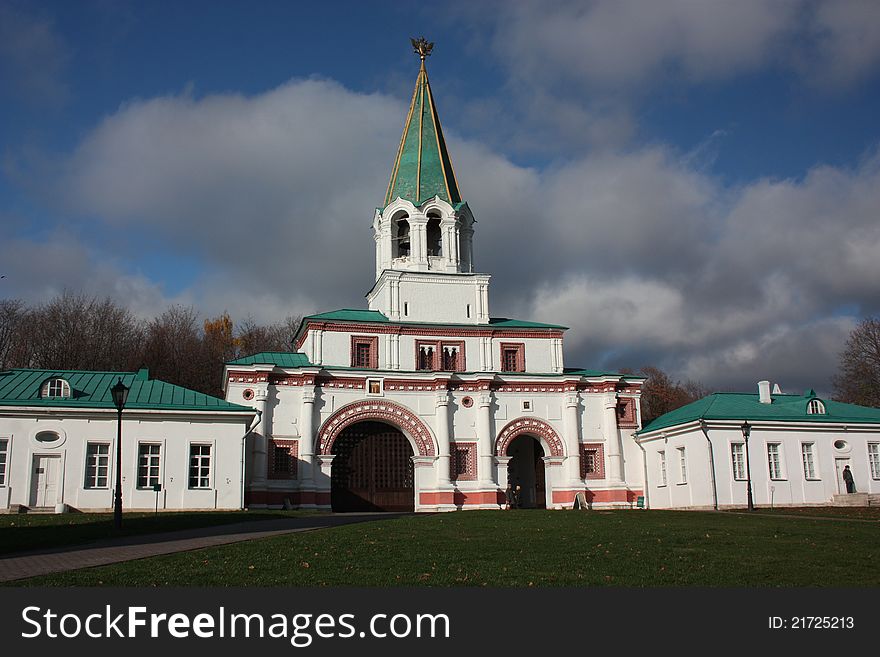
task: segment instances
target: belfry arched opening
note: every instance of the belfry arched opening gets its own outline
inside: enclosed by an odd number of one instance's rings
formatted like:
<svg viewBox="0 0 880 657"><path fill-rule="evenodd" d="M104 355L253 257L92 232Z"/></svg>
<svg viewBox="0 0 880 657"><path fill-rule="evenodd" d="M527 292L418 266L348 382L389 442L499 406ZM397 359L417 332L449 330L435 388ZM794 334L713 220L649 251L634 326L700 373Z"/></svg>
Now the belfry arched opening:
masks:
<svg viewBox="0 0 880 657"><path fill-rule="evenodd" d="M334 455L331 474L331 503L333 512L376 511L406 512L414 510L414 479L413 450L410 442L400 430L389 424L373 421L365 421L348 426L334 441L332 451Z"/></svg>

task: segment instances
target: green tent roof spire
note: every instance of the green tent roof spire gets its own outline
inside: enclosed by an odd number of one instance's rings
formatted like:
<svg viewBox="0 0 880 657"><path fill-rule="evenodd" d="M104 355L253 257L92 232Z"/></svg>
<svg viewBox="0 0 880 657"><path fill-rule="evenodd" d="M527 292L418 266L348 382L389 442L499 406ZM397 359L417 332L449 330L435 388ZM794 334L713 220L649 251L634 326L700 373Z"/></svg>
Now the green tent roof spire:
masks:
<svg viewBox="0 0 880 657"><path fill-rule="evenodd" d="M421 63L409 111L393 168L384 203L385 207L399 197L419 205L431 198L438 196L453 205L460 203L461 198L444 138L425 67L425 60L434 45L423 38L411 40L415 51L420 57Z"/></svg>

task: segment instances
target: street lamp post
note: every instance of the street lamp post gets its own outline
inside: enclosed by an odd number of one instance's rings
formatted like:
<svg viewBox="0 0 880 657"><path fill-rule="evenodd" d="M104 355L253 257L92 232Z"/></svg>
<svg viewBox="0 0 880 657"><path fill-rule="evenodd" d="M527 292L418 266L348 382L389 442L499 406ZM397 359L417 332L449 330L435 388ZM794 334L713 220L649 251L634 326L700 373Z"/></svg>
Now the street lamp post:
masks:
<svg viewBox="0 0 880 657"><path fill-rule="evenodd" d="M753 511L754 507L752 489L752 485L750 473L749 444L749 438L751 430L751 426L746 420L741 426L742 434L744 438L745 446L745 454L747 477L747 506L749 511Z"/></svg>
<svg viewBox="0 0 880 657"><path fill-rule="evenodd" d="M121 376L118 381L111 389L113 402L117 409L118 415L118 424L116 454L116 478L114 508L114 525L117 530L122 528L122 488L121 484L122 472L122 457L121 459L122 445L121 441L122 435L122 412L126 402L129 390L130 389L123 384Z"/></svg>

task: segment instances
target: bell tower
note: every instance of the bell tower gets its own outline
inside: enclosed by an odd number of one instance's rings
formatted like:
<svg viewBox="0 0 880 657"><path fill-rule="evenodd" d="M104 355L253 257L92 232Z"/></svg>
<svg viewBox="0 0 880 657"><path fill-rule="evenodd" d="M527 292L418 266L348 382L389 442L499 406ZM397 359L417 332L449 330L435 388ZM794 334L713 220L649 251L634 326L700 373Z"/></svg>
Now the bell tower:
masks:
<svg viewBox="0 0 880 657"><path fill-rule="evenodd" d="M424 62L434 45L423 38L411 40L415 52L421 59L413 95L382 208L376 210L373 225L376 254L376 283L367 296L370 309L380 311L393 321L436 322L472 324L488 323L488 275L474 273L473 256L473 237L475 220L466 202L462 200L444 137Z"/></svg>

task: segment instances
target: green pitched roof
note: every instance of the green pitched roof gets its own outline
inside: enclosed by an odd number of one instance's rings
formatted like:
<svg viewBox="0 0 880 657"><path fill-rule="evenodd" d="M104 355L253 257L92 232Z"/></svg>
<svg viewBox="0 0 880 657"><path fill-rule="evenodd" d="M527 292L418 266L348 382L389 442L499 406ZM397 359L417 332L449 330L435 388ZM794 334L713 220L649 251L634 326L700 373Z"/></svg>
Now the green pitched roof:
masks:
<svg viewBox="0 0 880 657"><path fill-rule="evenodd" d="M771 395L771 404L760 403L758 394L744 393L715 393L658 417L642 429L639 434L684 424L701 419L707 420L774 421L822 423L880 423L880 409L866 407L827 400L821 400L827 411L823 414L807 414L809 400L817 398L812 390L804 395L778 394Z"/></svg>
<svg viewBox="0 0 880 657"><path fill-rule="evenodd" d="M155 410L234 411L253 413L253 409L228 402L224 400L163 381L149 379L147 369L136 372L115 372L31 369L12 369L0 371L0 406L18 406L115 409L110 390L120 378L130 389L124 409ZM44 382L54 378L61 378L67 381L71 389L71 396L66 398L39 396Z"/></svg>
<svg viewBox="0 0 880 657"><path fill-rule="evenodd" d="M461 203L461 198L444 138L423 60L417 78L414 92L384 202L385 207L398 197L419 205L436 196L454 205Z"/></svg>
<svg viewBox="0 0 880 657"><path fill-rule="evenodd" d="M270 364L275 366L292 368L297 367L309 367L311 364L305 354L297 352L263 352L230 361L226 365L243 365Z"/></svg>
<svg viewBox="0 0 880 657"><path fill-rule="evenodd" d="M344 321L367 323L378 323L400 325L435 326L450 326L470 328L481 328L487 326L478 324L455 324L428 322L393 322L381 312L370 310L342 309L303 317L303 325L308 321ZM558 329L564 330L569 327L559 325L504 318L490 318L488 327L495 329L515 328Z"/></svg>

